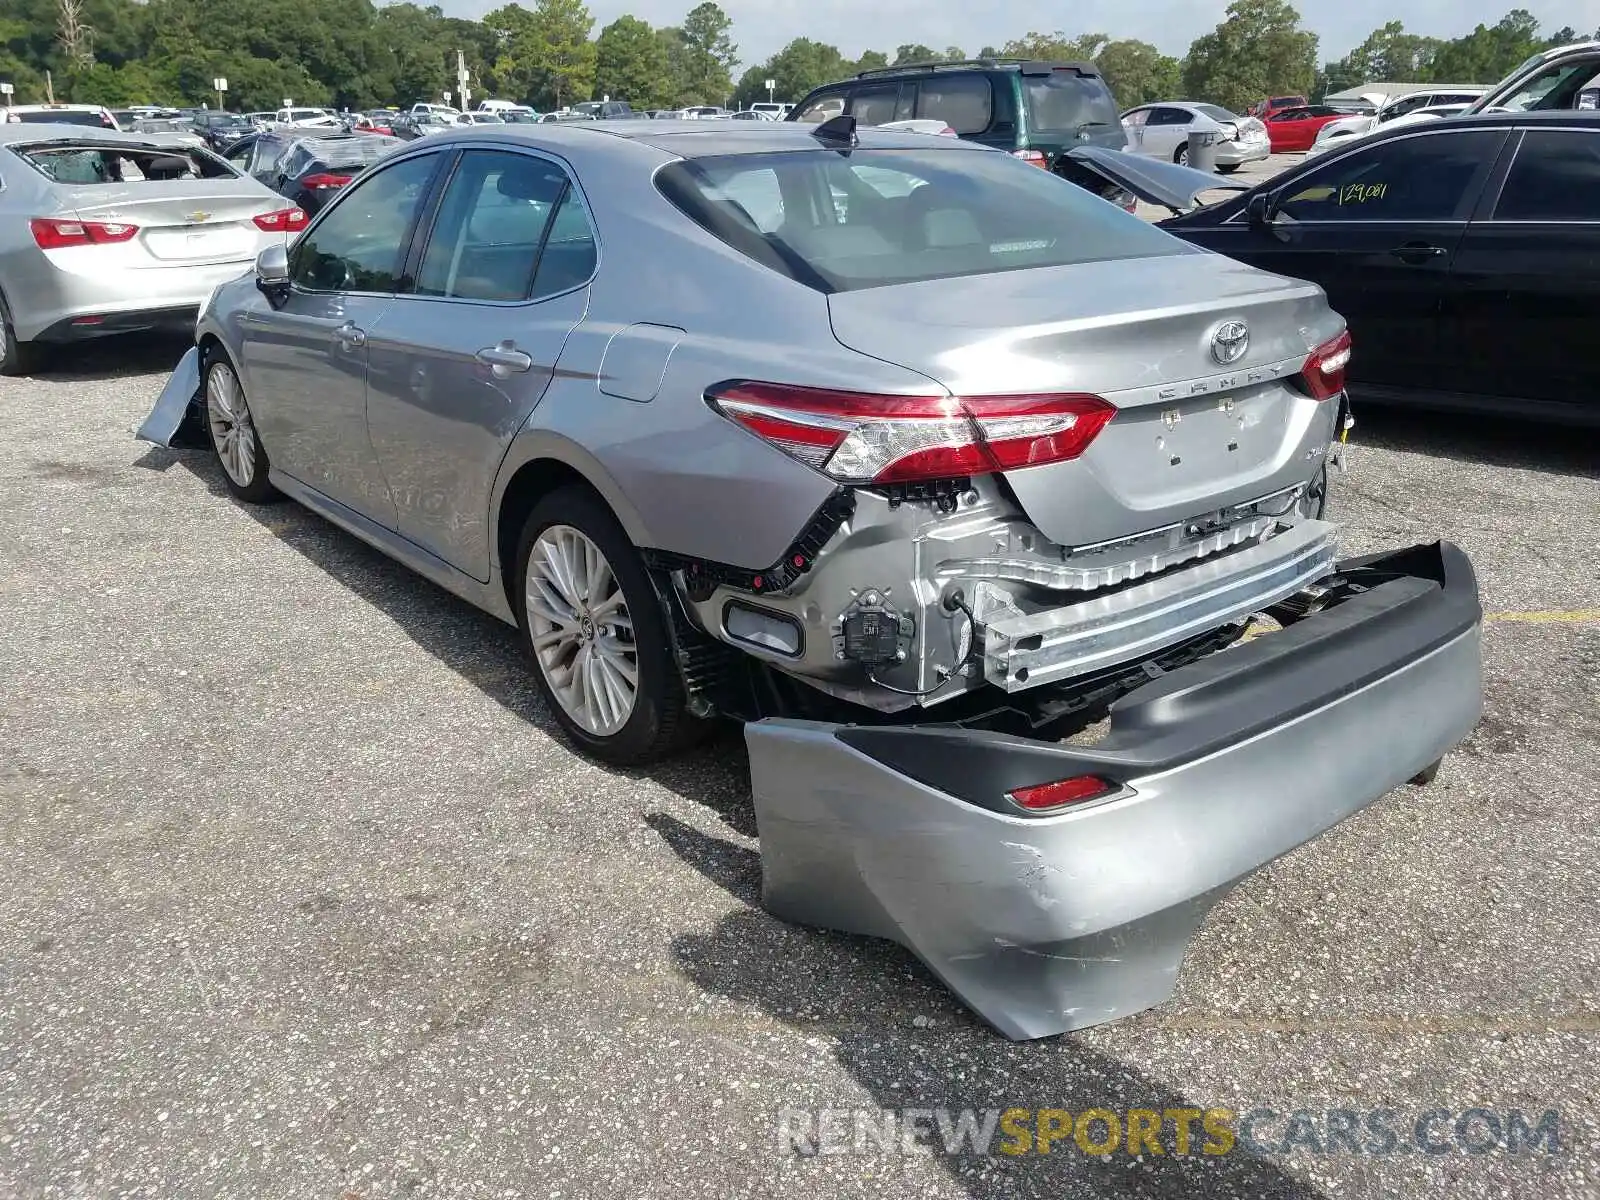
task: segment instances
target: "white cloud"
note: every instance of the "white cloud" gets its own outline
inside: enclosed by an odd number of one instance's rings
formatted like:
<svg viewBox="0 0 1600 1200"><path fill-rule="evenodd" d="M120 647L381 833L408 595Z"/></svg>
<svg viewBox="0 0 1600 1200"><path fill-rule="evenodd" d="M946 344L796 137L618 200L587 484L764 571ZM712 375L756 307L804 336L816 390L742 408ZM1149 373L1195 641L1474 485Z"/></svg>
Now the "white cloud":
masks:
<svg viewBox="0 0 1600 1200"><path fill-rule="evenodd" d="M1222 18L1228 0L1085 0L1054 17L1027 0L995 0L973 6L944 0L875 0L870 5L850 0L718 0L734 22L733 34L744 67L760 63L794 37L805 36L832 43L852 57L870 48L891 53L897 44L918 43L940 48L953 44L971 53L1033 30L1063 29L1068 33L1098 32L1150 41L1169 53L1181 56L1194 38L1210 30ZM1461 36L1479 23L1494 24L1511 8L1524 7L1541 19L1548 34L1567 24L1586 34L1600 27L1600 0L1412 0L1398 13L1391 0L1347 0L1339 5L1300 2L1302 15L1321 39L1320 59L1338 58L1387 21L1401 18L1410 32L1443 37ZM682 0L590 0L597 28L627 12L657 25L677 24L692 5ZM475 17L499 5L495 0L444 0L446 12Z"/></svg>

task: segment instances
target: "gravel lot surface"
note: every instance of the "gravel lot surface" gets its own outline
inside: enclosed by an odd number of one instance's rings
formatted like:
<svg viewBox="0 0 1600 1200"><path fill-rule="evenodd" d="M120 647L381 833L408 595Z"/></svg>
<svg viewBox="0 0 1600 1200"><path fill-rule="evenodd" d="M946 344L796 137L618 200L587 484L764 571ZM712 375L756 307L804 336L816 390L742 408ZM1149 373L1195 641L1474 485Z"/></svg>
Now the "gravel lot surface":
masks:
<svg viewBox="0 0 1600 1200"><path fill-rule="evenodd" d="M0 380L7 450L0 465L0 838L0 1196L321 1197L1161 1196L1576 1197L1600 1193L1600 920L1600 690L1600 495L1592 440L1500 421L1365 413L1333 499L1351 552L1448 536L1475 556L1487 607L1487 717L1429 789L1406 788L1247 881L1205 924L1168 1006L1076 1036L1012 1046L967 1016L906 953L886 944L783 926L758 909L759 865L739 740L731 735L646 776L609 772L571 754L541 709L510 632L292 504L250 511L228 500L207 455L154 449L131 439L181 346L83 353L32 380ZM1085 1155L1066 1139L1048 1155L799 1154L777 1143L777 1111L807 1105L850 1108L1399 1110L1404 1148L1388 1154ZM1560 1113L1560 1151L1422 1154L1408 1144L1411 1114L1478 1107ZM1285 1131L1283 1115L1257 1131L1269 1143Z"/></svg>

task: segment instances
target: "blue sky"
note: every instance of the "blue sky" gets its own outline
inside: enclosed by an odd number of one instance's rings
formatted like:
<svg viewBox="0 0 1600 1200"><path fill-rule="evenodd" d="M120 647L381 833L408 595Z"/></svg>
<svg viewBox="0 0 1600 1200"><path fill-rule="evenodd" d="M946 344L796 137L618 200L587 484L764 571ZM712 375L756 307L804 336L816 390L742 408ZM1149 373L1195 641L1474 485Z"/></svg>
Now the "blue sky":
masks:
<svg viewBox="0 0 1600 1200"><path fill-rule="evenodd" d="M897 44L912 42L938 47L956 44L972 54L985 44L999 45L1030 30L1062 29L1071 34L1093 31L1149 41L1180 57L1193 39L1213 27L1223 15L1228 0L1084 0L1056 7L1016 0L963 3L944 0L718 0L734 20L734 36L744 66L758 64L796 35L831 42L851 57L869 48L891 52ZM1600 0L1569 0L1565 3L1523 0L1344 0L1298 3L1307 25L1321 36L1321 59L1339 58L1389 19L1401 19L1410 32L1440 36L1460 36L1480 22L1492 24L1512 8L1525 7L1542 20L1548 33L1568 24L1584 33L1600 27ZM599 27L628 12L658 26L677 23L695 0L588 0ZM475 17L498 5L496 0L440 0L448 13Z"/></svg>

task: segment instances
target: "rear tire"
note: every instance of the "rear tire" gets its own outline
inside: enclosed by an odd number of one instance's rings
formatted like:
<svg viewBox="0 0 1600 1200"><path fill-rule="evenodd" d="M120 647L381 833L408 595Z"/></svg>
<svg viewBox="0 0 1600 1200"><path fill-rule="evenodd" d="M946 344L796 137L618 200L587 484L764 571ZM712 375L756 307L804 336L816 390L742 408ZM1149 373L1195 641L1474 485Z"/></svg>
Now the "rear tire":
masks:
<svg viewBox="0 0 1600 1200"><path fill-rule="evenodd" d="M40 347L34 343L18 341L11 311L4 295L0 293L0 376L14 377L32 374L37 368L40 357Z"/></svg>
<svg viewBox="0 0 1600 1200"><path fill-rule="evenodd" d="M282 499L281 494L269 481L270 461L254 424L242 384L230 359L220 348L213 346L204 355L202 362L203 413L210 443L221 468L225 485L234 497L248 504L266 504Z"/></svg>
<svg viewBox="0 0 1600 1200"><path fill-rule="evenodd" d="M1230 164L1226 165L1218 165L1217 169L1219 173L1231 175L1237 172L1241 169L1241 164Z"/></svg>
<svg viewBox="0 0 1600 1200"><path fill-rule="evenodd" d="M566 487L547 495L534 506L520 535L513 579L516 615L531 655L537 689L570 740L591 756L616 766L645 766L684 748L704 730L704 723L688 714L685 688L675 660L657 594L641 557L610 510L586 488Z"/></svg>
<svg viewBox="0 0 1600 1200"><path fill-rule="evenodd" d="M1186 143L1180 145L1176 150L1174 154L1173 160L1176 165L1186 166L1188 161L1188 148Z"/></svg>

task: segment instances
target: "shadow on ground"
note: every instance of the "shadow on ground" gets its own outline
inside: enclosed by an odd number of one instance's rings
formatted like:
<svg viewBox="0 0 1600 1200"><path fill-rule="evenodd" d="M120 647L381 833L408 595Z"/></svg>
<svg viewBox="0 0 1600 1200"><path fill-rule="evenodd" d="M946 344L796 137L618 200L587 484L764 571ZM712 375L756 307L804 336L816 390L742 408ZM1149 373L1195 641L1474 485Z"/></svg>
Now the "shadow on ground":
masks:
<svg viewBox="0 0 1600 1200"><path fill-rule="evenodd" d="M1355 409L1357 424L1351 436L1353 445L1416 453L1491 466L1520 468L1578 476L1600 477L1600 456L1593 451L1594 431L1521 421L1505 416L1437 412L1358 404Z"/></svg>
<svg viewBox="0 0 1600 1200"><path fill-rule="evenodd" d="M278 539L387 616L423 650L499 704L541 730L559 737L557 726L536 688L533 671L518 630L463 601L300 505L289 501L265 506L237 505L242 511L270 530ZM703 743L647 772L653 782L709 808L734 831L753 838L756 831L750 795L748 764L743 738L735 726L719 723L710 728ZM234 505L214 456L207 450L171 450L152 446L136 465L161 472L175 466L189 470L218 499ZM620 777L641 777L644 773L603 768Z"/></svg>
<svg viewBox="0 0 1600 1200"><path fill-rule="evenodd" d="M1060 1109L1075 1115L1092 1108L1128 1110L1206 1109L1215 1099L1188 1097L1068 1036L1041 1042L1011 1044L954 1006L948 994L903 950L887 943L820 931L797 931L758 912L761 872L758 852L703 833L665 814L653 814L648 821L675 853L747 907L723 919L712 933L680 935L673 946L677 967L701 990L760 1010L804 1033L829 1032L836 1064L868 1094L837 1101L849 1109ZM937 1154L931 1159L971 1196L987 1200L1004 1196L1187 1197L1222 1195L1281 1200L1307 1200L1320 1194L1271 1163L1236 1150L1224 1155L1202 1155L1200 1126L1188 1154L1177 1155L1169 1121L1165 1156L1085 1155L1070 1137L1054 1143L1048 1154ZM910 1012L941 1014L914 1025ZM790 1153L804 1154L812 1148L803 1139ZM784 1097L774 1097L774 1130Z"/></svg>
<svg viewBox="0 0 1600 1200"><path fill-rule="evenodd" d="M187 334L151 333L125 335L68 345L44 345L34 377L63 382L90 382L108 380L130 375L170 372L175 369L186 351L193 345L193 337Z"/></svg>

